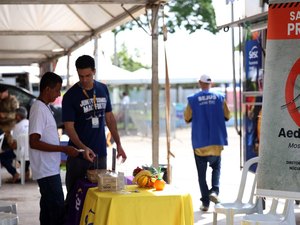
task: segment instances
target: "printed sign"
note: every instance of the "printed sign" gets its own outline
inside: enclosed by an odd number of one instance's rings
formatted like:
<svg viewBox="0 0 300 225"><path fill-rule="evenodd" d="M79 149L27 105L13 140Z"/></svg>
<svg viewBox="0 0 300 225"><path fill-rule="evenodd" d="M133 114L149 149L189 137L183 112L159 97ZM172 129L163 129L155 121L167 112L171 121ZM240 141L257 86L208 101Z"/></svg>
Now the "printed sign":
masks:
<svg viewBox="0 0 300 225"><path fill-rule="evenodd" d="M259 44L260 40L248 40L247 42L246 40L245 53L245 61L246 77L253 81L257 80L259 72L259 68L260 70L262 66L262 59L261 48Z"/></svg>
<svg viewBox="0 0 300 225"><path fill-rule="evenodd" d="M247 40L245 44L245 65L246 81L245 90L254 92L255 91L262 91L259 88L260 73L262 66L262 49L260 44L262 39L258 36L255 40ZM258 148L257 126L258 116L259 112L261 108L261 105L256 105L256 103L261 103L262 99L261 96L256 97L250 96L245 99L246 100L245 133L245 158L246 162L249 159L257 156ZM257 168L252 166L251 170L255 170Z"/></svg>
<svg viewBox="0 0 300 225"><path fill-rule="evenodd" d="M300 199L300 105L300 3L296 2L272 4L272 1L269 6L268 23L268 30L265 69L266 74L264 82L264 98L262 110L262 120L260 150L260 163L258 171L258 193L265 196Z"/></svg>

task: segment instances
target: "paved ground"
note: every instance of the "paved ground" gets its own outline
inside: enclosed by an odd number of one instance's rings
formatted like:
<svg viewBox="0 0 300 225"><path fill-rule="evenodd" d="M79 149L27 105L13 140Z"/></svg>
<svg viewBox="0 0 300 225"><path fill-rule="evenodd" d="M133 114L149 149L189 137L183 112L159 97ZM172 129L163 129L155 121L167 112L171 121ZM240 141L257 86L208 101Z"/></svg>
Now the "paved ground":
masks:
<svg viewBox="0 0 300 225"><path fill-rule="evenodd" d="M200 196L196 173L196 170L190 140L190 129L186 128L177 130L174 138L172 138L171 149L175 156L172 160L172 184L190 193L193 199L195 225L207 225L212 224L213 203L208 212L204 213L199 211L200 204L199 200ZM2 167L1 171L3 184L0 190L0 200L7 200L16 201L18 205L18 212L20 219L20 225L38 225L39 205L39 200L40 196L37 184L34 181L28 182L24 185L18 184L8 184L3 182L10 176ZM230 202L234 201L237 194L240 178L240 147L239 137L233 128L228 128L229 134L229 144L223 152L222 159L221 190L220 197L223 202ZM123 136L122 139L123 146L127 153L128 159L124 165L117 164L117 169L125 172L126 175L130 175L135 167L146 164L150 165L152 157L151 150L151 139L137 136ZM165 138L162 137L160 143L160 164L166 164L166 145ZM300 224L300 208L296 205L295 210L297 218L297 224ZM220 215L218 218L218 225L225 224L224 216ZM235 217L235 224L240 224L241 216ZM64 177L64 171L62 171L62 177Z"/></svg>

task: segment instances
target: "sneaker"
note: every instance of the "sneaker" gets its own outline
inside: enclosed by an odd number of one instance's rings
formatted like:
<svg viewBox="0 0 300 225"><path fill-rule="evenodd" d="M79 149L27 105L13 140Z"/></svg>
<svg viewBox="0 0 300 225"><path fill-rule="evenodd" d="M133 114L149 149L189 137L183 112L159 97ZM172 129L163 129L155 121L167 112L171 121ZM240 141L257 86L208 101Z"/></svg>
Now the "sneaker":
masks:
<svg viewBox="0 0 300 225"><path fill-rule="evenodd" d="M208 211L209 207L207 206L201 205L200 208L201 211L206 212Z"/></svg>
<svg viewBox="0 0 300 225"><path fill-rule="evenodd" d="M212 192L209 196L210 201L214 202L216 204L220 203L220 201L217 194L214 192Z"/></svg>

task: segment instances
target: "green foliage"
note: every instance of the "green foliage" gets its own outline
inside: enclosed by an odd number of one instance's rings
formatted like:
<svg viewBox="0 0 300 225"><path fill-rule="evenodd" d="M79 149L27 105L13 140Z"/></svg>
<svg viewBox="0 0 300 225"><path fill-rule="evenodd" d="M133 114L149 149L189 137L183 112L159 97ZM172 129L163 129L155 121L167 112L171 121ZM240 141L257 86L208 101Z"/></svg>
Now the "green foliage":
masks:
<svg viewBox="0 0 300 225"><path fill-rule="evenodd" d="M158 173L158 171L155 167L151 166L151 168L150 166L148 170L154 175L157 175Z"/></svg>
<svg viewBox="0 0 300 225"><path fill-rule="evenodd" d="M216 26L215 13L214 8L212 4L212 0L171 0L165 5L164 14L164 22L169 33L175 33L177 29L185 28L190 34L198 30L203 29L210 31L214 34L218 31ZM123 43L121 51L117 52L118 66L130 71L134 71L141 68L149 68L149 66L142 65L140 62L136 62L128 53L127 49ZM132 21L116 28L112 32L116 35L120 32L126 30L131 30L137 26L142 26L146 31L148 28L151 15L143 15L136 19L136 21ZM151 10L148 10L147 14L151 14ZM162 33L162 28L159 32ZM163 14L160 12L160 16ZM160 25L162 22L160 19Z"/></svg>
<svg viewBox="0 0 300 225"><path fill-rule="evenodd" d="M132 56L129 55L127 48L124 43L123 43L121 47L121 51L117 52L117 57L118 65L119 67L127 70L132 72L137 70L141 68L150 68L150 67L134 60ZM139 58L139 53L136 49L136 57ZM113 58L112 56L112 60L113 62Z"/></svg>
<svg viewBox="0 0 300 225"><path fill-rule="evenodd" d="M169 3L169 15L166 22L169 32L174 33L177 27L183 27L191 33L195 32L196 30L203 29L207 30L215 34L218 31L216 26L215 13L211 0L171 0Z"/></svg>
<svg viewBox="0 0 300 225"><path fill-rule="evenodd" d="M212 4L212 0L170 0L165 6L165 16L164 20L169 33L175 33L177 28L182 28L186 29L190 34L200 29L204 29L209 31L214 34L218 32L217 28L214 8ZM138 25L136 21L132 21L113 30L112 32L116 34L124 30L129 29L133 29L131 28ZM149 20L146 16L142 16L136 20L145 28L149 27L148 26ZM162 30L159 32L162 33Z"/></svg>

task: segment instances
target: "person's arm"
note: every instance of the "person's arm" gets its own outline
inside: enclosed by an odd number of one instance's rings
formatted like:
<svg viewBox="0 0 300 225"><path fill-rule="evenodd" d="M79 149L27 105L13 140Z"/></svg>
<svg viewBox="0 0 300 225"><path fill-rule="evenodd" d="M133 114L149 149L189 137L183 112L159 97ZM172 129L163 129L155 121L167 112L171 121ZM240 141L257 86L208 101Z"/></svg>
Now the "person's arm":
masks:
<svg viewBox="0 0 300 225"><path fill-rule="evenodd" d="M71 146L64 146L49 144L40 140L41 137L40 134L34 133L29 135L29 143L31 148L36 149L41 151L52 152L63 152L69 155L69 156L76 157L79 153L77 149Z"/></svg>
<svg viewBox="0 0 300 225"><path fill-rule="evenodd" d="M17 143L15 139L12 140L12 141L8 143L10 148L12 148L14 150L18 149L17 148Z"/></svg>
<svg viewBox="0 0 300 225"><path fill-rule="evenodd" d="M185 109L184 114L184 118L186 123L190 123L192 120L192 111L189 105L190 104L188 104Z"/></svg>
<svg viewBox="0 0 300 225"><path fill-rule="evenodd" d="M66 132L68 135L73 144L75 144L79 149L83 149L85 150L84 155L83 153L85 159L91 162L93 162L95 155L95 154L92 150L82 143L78 136L78 135L74 127L74 122L64 122L64 125Z"/></svg>
<svg viewBox="0 0 300 225"><path fill-rule="evenodd" d="M227 104L225 100L223 105L224 113L225 121L227 121L231 118L231 114Z"/></svg>
<svg viewBox="0 0 300 225"><path fill-rule="evenodd" d="M7 143L11 149L15 150L17 148L17 144L16 141L12 135L10 131L6 131L5 134L5 138L7 142Z"/></svg>
<svg viewBox="0 0 300 225"><path fill-rule="evenodd" d="M114 116L112 112L106 112L105 116L106 122L106 124L110 131L114 141L115 141L117 148L117 158L122 157L122 162L124 162L127 158L126 154L121 144L120 137L117 128L117 124Z"/></svg>

